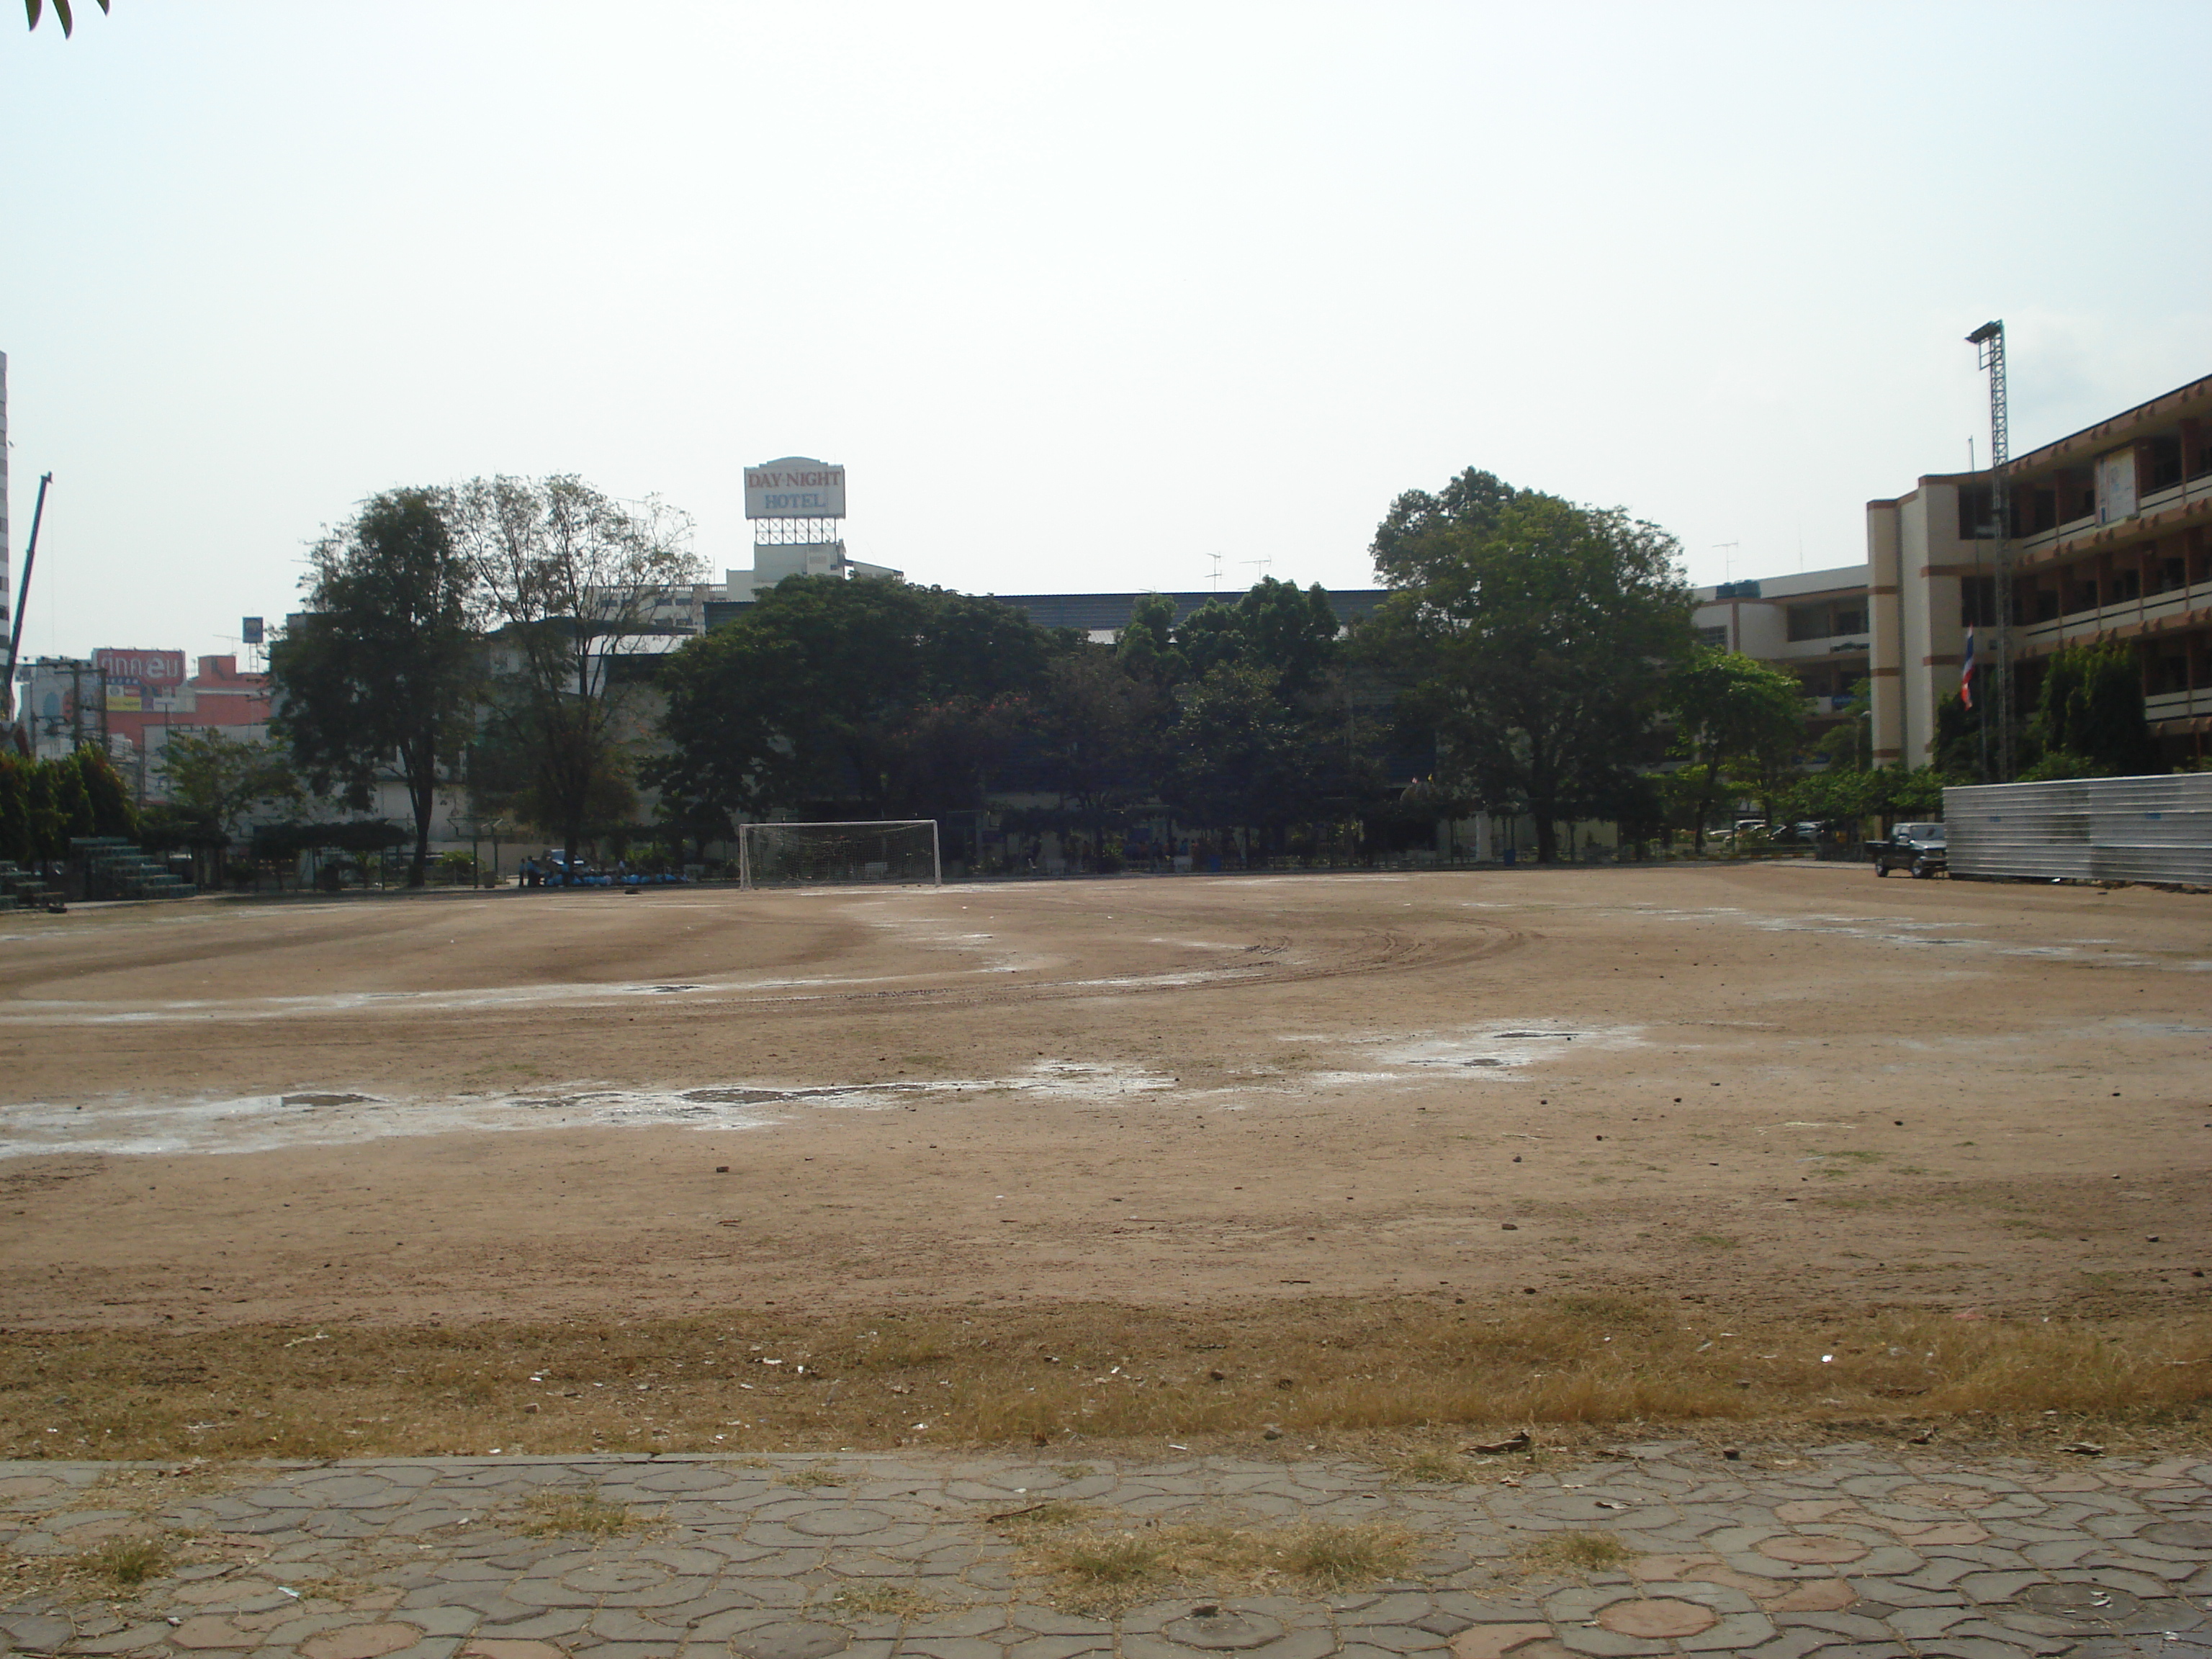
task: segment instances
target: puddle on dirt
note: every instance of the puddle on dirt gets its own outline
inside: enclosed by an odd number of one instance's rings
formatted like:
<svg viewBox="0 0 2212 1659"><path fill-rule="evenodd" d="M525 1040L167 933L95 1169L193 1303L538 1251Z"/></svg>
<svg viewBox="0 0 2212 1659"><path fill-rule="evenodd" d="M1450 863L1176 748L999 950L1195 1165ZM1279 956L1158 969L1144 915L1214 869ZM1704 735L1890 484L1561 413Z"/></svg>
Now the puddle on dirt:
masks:
<svg viewBox="0 0 2212 1659"><path fill-rule="evenodd" d="M1509 1073L1540 1061L1558 1059L1577 1044L1587 1048L1619 1048L1640 1040L1640 1028L1550 1025L1521 1023L1474 1028L1460 1034L1395 1040L1380 1049L1377 1057L1391 1066L1476 1073Z"/></svg>
<svg viewBox="0 0 2212 1659"><path fill-rule="evenodd" d="M732 1084L680 1090L575 1089L428 1100L404 1100L333 1091L185 1102L102 1102L83 1106L39 1103L0 1108L0 1158L58 1152L155 1155L265 1152L301 1146L353 1144L388 1138L473 1132L599 1127L677 1127L730 1131L766 1128L811 1107L888 1110L923 1096L940 1099L985 1094L1090 1105L1131 1102L1176 1089L1175 1078L1137 1068L1070 1061L1043 1061L1013 1077L986 1079L936 1079L813 1086Z"/></svg>

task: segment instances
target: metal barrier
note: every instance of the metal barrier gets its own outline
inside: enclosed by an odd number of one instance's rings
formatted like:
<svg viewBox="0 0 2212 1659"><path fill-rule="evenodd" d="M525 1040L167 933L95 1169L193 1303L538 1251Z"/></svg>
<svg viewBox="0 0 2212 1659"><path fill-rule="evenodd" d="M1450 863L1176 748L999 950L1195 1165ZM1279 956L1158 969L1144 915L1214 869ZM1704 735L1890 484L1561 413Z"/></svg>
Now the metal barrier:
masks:
<svg viewBox="0 0 2212 1659"><path fill-rule="evenodd" d="M1948 787L1943 791L1949 872L1955 877L2212 884L2212 772L2179 775Z"/></svg>

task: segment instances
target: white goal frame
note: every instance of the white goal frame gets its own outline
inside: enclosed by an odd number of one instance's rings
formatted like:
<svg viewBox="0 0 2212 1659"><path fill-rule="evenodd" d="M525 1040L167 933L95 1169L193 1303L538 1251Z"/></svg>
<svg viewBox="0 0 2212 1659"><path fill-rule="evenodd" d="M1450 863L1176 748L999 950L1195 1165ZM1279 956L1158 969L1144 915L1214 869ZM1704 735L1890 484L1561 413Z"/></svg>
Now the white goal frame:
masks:
<svg viewBox="0 0 2212 1659"><path fill-rule="evenodd" d="M753 832L803 830L827 830L855 832L928 829L932 864L927 885L943 885L941 842L938 819L871 821L754 822L737 825L739 860L739 884L741 890L757 890L752 851ZM917 884L909 881L892 884Z"/></svg>

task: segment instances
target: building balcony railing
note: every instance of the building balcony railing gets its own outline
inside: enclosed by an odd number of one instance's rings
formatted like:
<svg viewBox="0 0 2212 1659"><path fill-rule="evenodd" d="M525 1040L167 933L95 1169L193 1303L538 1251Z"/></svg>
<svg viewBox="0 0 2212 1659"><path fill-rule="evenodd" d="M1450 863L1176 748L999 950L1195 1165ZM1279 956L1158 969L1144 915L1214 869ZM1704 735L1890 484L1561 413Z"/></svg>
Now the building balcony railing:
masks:
<svg viewBox="0 0 2212 1659"><path fill-rule="evenodd" d="M1865 654L1869 647L1869 635L1863 629L1856 633L1785 641L1768 651L1757 653L1764 660L1784 660L1827 659L1855 654Z"/></svg>
<svg viewBox="0 0 2212 1659"><path fill-rule="evenodd" d="M2212 604L2212 580L2136 599L2117 600L2107 605L2070 611L2058 617L2022 626L2020 635L2024 645L2052 646L2080 639L2087 639L2111 629L2179 614Z"/></svg>
<svg viewBox="0 0 2212 1659"><path fill-rule="evenodd" d="M2145 716L2151 722L2185 719L2201 715L2212 715L2212 687L2201 687L2193 690L2154 695L2145 698Z"/></svg>
<svg viewBox="0 0 2212 1659"><path fill-rule="evenodd" d="M2014 545L2021 558L2032 558L2100 530L2123 527L2131 520L2124 520L2105 526L2094 513L2065 521L2052 527L2016 535ZM2212 499L2212 473L2205 473L2183 482L2168 484L2143 494L2137 501L2136 519L2156 514L2180 506Z"/></svg>

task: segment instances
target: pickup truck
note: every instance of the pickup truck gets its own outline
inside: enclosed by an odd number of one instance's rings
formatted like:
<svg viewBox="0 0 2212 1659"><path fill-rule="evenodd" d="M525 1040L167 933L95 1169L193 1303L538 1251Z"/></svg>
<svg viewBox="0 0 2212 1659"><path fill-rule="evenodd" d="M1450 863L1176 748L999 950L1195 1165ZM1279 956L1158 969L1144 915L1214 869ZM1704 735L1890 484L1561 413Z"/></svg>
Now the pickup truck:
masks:
<svg viewBox="0 0 2212 1659"><path fill-rule="evenodd" d="M1866 842L1866 851L1878 877L1886 877L1895 868L1907 869L1915 878L1929 878L1947 870L1946 827L1941 823L1898 823L1887 840Z"/></svg>

